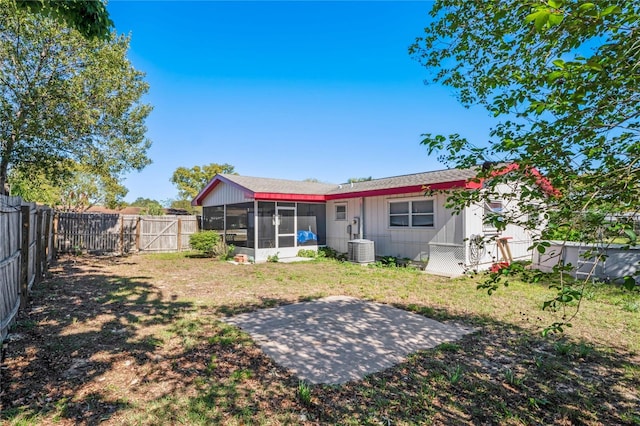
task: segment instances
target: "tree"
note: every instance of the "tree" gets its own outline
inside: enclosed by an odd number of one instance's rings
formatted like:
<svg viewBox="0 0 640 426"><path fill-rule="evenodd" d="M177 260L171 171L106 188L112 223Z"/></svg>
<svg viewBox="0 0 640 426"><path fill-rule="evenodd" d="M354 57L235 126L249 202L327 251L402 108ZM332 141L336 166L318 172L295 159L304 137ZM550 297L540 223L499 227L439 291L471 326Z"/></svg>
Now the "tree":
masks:
<svg viewBox="0 0 640 426"><path fill-rule="evenodd" d="M151 143L145 136L146 129L144 122L151 110L151 106L140 103L140 98L149 90L142 73L134 69L126 57L129 43L129 38L112 35L107 41L85 39L76 30L64 28L57 20L24 12L9 0L0 0L0 157L0 191L4 193L9 171L19 169L18 175L36 176L41 175L55 184L69 177L77 163L82 165L82 171L111 184L117 183L122 173L132 170L139 170L151 162L145 155Z"/></svg>
<svg viewBox="0 0 640 426"><path fill-rule="evenodd" d="M131 206L136 207L142 207L140 214L145 215L164 215L164 209L160 203L156 200L148 199L149 198L138 197L135 201L130 204Z"/></svg>
<svg viewBox="0 0 640 426"><path fill-rule="evenodd" d="M517 201L519 214L503 218L499 225L503 230L507 223L516 223L534 229L541 206L552 226L570 230L582 226L587 239L594 241L602 238L602 229L617 233L632 245L638 239L631 228L610 219L620 214L640 211L640 3L634 2L540 0L523 2L516 0L492 1L438 0L431 11L432 23L408 50L419 62L433 72L433 81L455 89L463 106L482 105L497 119L488 144L477 146L458 134L447 136L426 134L423 142L430 152L441 151L443 161L457 167L485 165L479 172L479 178L487 178L484 191L449 193L449 205L458 207L495 197L497 185L508 182L520 181L521 199ZM544 305L553 308L563 307L581 297L584 284L577 286L563 279L556 297ZM533 249L543 252L546 246L538 234ZM542 173L553 187L552 195L548 185L540 185ZM598 220L576 220L587 214ZM630 288L635 284L630 276L624 281ZM565 316L557 326L561 327L571 316ZM516 164L505 169L504 164Z"/></svg>
<svg viewBox="0 0 640 426"><path fill-rule="evenodd" d="M171 178L171 182L178 188L180 200L192 200L216 174L236 174L234 166L227 164L212 163L202 166L195 166L191 168L179 167L175 170Z"/></svg>
<svg viewBox="0 0 640 426"><path fill-rule="evenodd" d="M109 17L105 3L99 0L67 0L63 1L55 0L16 0L16 4L19 8L27 10L33 13L52 17L79 31L82 35L88 38L99 38L108 41L113 23Z"/></svg>
<svg viewBox="0 0 640 426"><path fill-rule="evenodd" d="M183 199L179 200L170 200L169 205L170 209L183 210L190 214L194 215L201 214L202 210L202 206L192 206L190 200Z"/></svg>
<svg viewBox="0 0 640 426"><path fill-rule="evenodd" d="M42 203L64 211L82 212L95 205L101 205L114 209L122 206L124 197L128 192L126 188L110 176L91 173L88 168L80 164L69 161L63 174L56 177L54 181L50 180L41 170L29 168L23 170L19 168L12 168L9 177L11 184L11 193L21 197L26 201Z"/></svg>

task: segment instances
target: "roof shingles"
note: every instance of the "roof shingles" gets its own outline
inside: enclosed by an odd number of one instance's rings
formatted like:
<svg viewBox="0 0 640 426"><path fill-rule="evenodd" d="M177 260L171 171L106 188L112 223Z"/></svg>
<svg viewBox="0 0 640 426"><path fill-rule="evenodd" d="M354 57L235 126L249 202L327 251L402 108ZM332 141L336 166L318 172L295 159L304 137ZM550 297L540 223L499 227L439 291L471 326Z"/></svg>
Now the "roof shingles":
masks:
<svg viewBox="0 0 640 426"><path fill-rule="evenodd" d="M363 196L387 193L394 190L398 193L420 191L422 187L443 184L452 184L458 187L476 176L477 171L473 169L450 169L444 170L405 175L344 184L336 184L255 177L225 174L217 175L201 192L194 201L199 204L215 185L216 181L225 182L236 185L257 195L262 194L304 195L311 196L315 199L349 198L350 194L354 196Z"/></svg>

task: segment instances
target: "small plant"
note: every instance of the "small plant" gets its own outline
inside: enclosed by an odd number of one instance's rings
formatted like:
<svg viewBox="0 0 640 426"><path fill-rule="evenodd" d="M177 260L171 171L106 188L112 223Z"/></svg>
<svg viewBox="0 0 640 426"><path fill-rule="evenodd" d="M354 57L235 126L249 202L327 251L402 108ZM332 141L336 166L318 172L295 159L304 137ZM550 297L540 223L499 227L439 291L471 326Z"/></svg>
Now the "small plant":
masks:
<svg viewBox="0 0 640 426"><path fill-rule="evenodd" d="M314 258L317 257L318 253L314 250L310 249L300 249L297 254L298 257L310 258Z"/></svg>
<svg viewBox="0 0 640 426"><path fill-rule="evenodd" d="M519 376L512 370L508 368L507 368L504 373L505 378L506 382L513 386L521 386L525 380L525 376Z"/></svg>
<svg viewBox="0 0 640 426"><path fill-rule="evenodd" d="M228 260L233 259L235 250L235 246L231 244L230 244L226 246L225 253L222 257L222 260Z"/></svg>
<svg viewBox="0 0 640 426"><path fill-rule="evenodd" d="M560 340L554 343L553 347L556 353L560 356L568 358L573 354L574 348L574 344Z"/></svg>
<svg viewBox="0 0 640 426"><path fill-rule="evenodd" d="M202 252L205 255L211 257L215 257L216 253L216 248L220 246L221 241L221 237L218 232L209 230L205 230L192 234L189 239L190 245L192 249Z"/></svg>
<svg viewBox="0 0 640 426"><path fill-rule="evenodd" d="M462 378L463 374L463 370L461 366L462 365L456 364L455 366L449 367L447 369L447 375L449 382L453 385L454 385L459 382Z"/></svg>
<svg viewBox="0 0 640 426"><path fill-rule="evenodd" d="M440 351L445 352L456 352L460 350L461 346L457 344L453 343L446 342L441 344L436 348Z"/></svg>
<svg viewBox="0 0 640 426"><path fill-rule="evenodd" d="M582 342L576 346L575 349L577 357L585 360L589 358L590 358L594 351L594 348L590 345L586 343Z"/></svg>
<svg viewBox="0 0 640 426"><path fill-rule="evenodd" d="M297 396L301 403L307 406L311 404L311 389L309 385L309 384L304 381L300 380L298 384L297 392Z"/></svg>
<svg viewBox="0 0 640 426"><path fill-rule="evenodd" d="M549 401L543 398L528 397L528 402L529 406L536 409L541 409L539 408L549 404Z"/></svg>
<svg viewBox="0 0 640 426"><path fill-rule="evenodd" d="M280 262L279 261L279 252L272 255L269 255L267 258L267 262L274 263Z"/></svg>

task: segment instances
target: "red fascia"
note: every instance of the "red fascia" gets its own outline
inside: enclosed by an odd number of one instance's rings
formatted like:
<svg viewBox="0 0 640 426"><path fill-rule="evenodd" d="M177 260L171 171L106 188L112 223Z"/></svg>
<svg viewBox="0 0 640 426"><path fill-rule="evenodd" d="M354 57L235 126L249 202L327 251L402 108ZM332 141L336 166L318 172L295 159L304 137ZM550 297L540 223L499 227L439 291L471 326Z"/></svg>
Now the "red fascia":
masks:
<svg viewBox="0 0 640 426"><path fill-rule="evenodd" d="M426 185L419 185L391 188L363 191L327 195L325 199L329 200L377 196L396 195L427 191L428 190L447 190L456 188L477 189L481 187L481 183L463 180L447 182L445 182Z"/></svg>
<svg viewBox="0 0 640 426"><path fill-rule="evenodd" d="M535 183L548 195L553 197L557 197L561 195L561 192L555 188L553 186L549 180L540 173L536 168L528 167L523 173L528 174L535 178ZM520 165L516 163L512 163L500 169L493 171L491 175L494 176L502 176L510 172L515 171L520 169Z"/></svg>
<svg viewBox="0 0 640 426"><path fill-rule="evenodd" d="M200 206L203 200L221 181L217 179L210 182L196 197L191 203L192 206Z"/></svg>
<svg viewBox="0 0 640 426"><path fill-rule="evenodd" d="M288 201L307 201L322 202L326 201L326 196L321 194L292 194L278 193L256 192L253 197L257 200L265 200Z"/></svg>
<svg viewBox="0 0 640 426"><path fill-rule="evenodd" d="M456 188L475 189L480 189L483 183L471 180L457 180L459 181L444 182L427 185L419 185L363 191L327 195L319 194L297 194L258 192L252 194L254 199L259 200L290 201L324 202L330 200L389 195L398 195L425 191L430 190L447 190ZM202 200L223 180L216 179L209 184L209 186L205 187L192 203L192 205L201 205Z"/></svg>

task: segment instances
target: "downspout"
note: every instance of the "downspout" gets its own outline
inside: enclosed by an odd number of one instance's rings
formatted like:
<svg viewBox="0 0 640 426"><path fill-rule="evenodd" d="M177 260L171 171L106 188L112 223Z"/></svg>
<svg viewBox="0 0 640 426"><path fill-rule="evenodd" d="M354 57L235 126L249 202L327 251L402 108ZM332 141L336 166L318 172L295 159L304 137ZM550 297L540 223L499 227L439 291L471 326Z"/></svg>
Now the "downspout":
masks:
<svg viewBox="0 0 640 426"><path fill-rule="evenodd" d="M365 198L361 196L360 203L360 227L359 231L360 237L361 239L365 239L365 228L364 221L365 215L364 217L365 211L365 207L364 202L365 204Z"/></svg>

